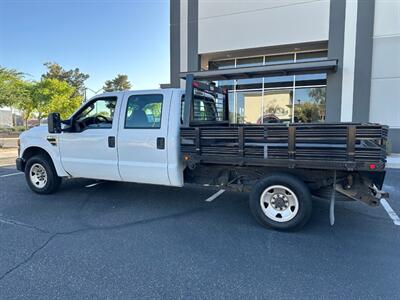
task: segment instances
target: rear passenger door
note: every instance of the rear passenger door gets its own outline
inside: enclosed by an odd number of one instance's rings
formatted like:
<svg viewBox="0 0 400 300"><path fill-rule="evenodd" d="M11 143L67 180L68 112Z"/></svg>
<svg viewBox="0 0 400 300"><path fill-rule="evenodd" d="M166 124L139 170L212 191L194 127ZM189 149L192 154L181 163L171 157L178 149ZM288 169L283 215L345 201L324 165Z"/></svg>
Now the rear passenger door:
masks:
<svg viewBox="0 0 400 300"><path fill-rule="evenodd" d="M168 115L172 91L158 91L138 92L130 92L125 94L120 120L118 136L118 146L119 170L123 181L154 184L169 185L167 152Z"/></svg>

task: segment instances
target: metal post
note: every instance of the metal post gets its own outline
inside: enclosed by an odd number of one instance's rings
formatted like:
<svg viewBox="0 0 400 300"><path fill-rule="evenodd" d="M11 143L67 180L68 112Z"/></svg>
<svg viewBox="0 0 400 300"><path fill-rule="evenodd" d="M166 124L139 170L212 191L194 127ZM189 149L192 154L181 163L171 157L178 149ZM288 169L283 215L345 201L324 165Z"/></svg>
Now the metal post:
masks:
<svg viewBox="0 0 400 300"><path fill-rule="evenodd" d="M184 112L183 125L188 128L192 119L193 105L194 90L193 85L194 78L193 74L187 74L186 79L186 89L185 93Z"/></svg>
<svg viewBox="0 0 400 300"><path fill-rule="evenodd" d="M229 119L229 94L228 90L225 91L227 92L223 94L223 98L224 114L224 121L229 121L227 122L231 121Z"/></svg>

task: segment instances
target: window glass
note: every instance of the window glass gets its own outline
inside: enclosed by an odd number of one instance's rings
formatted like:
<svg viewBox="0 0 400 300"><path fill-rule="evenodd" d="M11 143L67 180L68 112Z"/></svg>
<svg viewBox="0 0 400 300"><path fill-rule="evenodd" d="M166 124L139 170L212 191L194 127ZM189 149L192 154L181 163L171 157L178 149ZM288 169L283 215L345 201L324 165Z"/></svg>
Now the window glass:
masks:
<svg viewBox="0 0 400 300"><path fill-rule="evenodd" d="M209 70L216 70L221 69L234 68L235 66L235 61L234 59L230 59L228 60L210 61L209 62Z"/></svg>
<svg viewBox="0 0 400 300"><path fill-rule="evenodd" d="M285 87L293 87L294 76L274 76L270 77L265 77L264 80L264 88L268 88Z"/></svg>
<svg viewBox="0 0 400 300"><path fill-rule="evenodd" d="M237 67L246 67L259 66L263 65L263 57L261 56L259 57L241 58L237 59L237 63L236 61Z"/></svg>
<svg viewBox="0 0 400 300"><path fill-rule="evenodd" d="M247 79L240 79L236 81L236 90L253 89L262 89L262 78L249 78Z"/></svg>
<svg viewBox="0 0 400 300"><path fill-rule="evenodd" d="M300 75L296 75L296 86L301 86L320 85L326 85L326 79L327 77L325 73L321 73L319 74L310 74Z"/></svg>
<svg viewBox="0 0 400 300"><path fill-rule="evenodd" d="M287 63L294 62L294 54L285 54L283 55L276 55L266 56L265 59L265 64L274 64Z"/></svg>
<svg viewBox="0 0 400 300"><path fill-rule="evenodd" d="M111 98L99 99L94 102L90 103L87 107L74 118L78 124L79 128L82 130L92 128L111 128L117 100L114 96Z"/></svg>
<svg viewBox="0 0 400 300"><path fill-rule="evenodd" d="M234 86L234 80L220 80L216 82L216 83L218 87L222 87L227 89L229 90L233 90Z"/></svg>
<svg viewBox="0 0 400 300"><path fill-rule="evenodd" d="M162 107L163 101L163 95L159 94L152 94L150 95L133 95L128 98L128 103L126 112L125 123L125 128L160 128L161 126Z"/></svg>
<svg viewBox="0 0 400 300"><path fill-rule="evenodd" d="M262 90L256 91L243 91L237 92L236 101L237 99L237 123L254 124L260 124L262 107Z"/></svg>
<svg viewBox="0 0 400 300"><path fill-rule="evenodd" d="M292 116L292 104L293 94L292 89L279 89L277 90L265 90L263 100L263 119L262 123L287 123L291 122Z"/></svg>
<svg viewBox="0 0 400 300"><path fill-rule="evenodd" d="M237 117L235 114L236 109L235 102L235 96L233 91L229 91L228 94L228 101L229 117L229 121L232 123L237 123Z"/></svg>
<svg viewBox="0 0 400 300"><path fill-rule="evenodd" d="M295 104L294 121L302 123L319 122L324 122L326 114L326 87L312 87L308 88L296 88L295 93Z"/></svg>
<svg viewBox="0 0 400 300"><path fill-rule="evenodd" d="M296 56L296 61L303 61L301 62L308 61L313 61L317 60L326 59L327 57L327 52L326 50L324 51L317 51L313 52L297 53Z"/></svg>

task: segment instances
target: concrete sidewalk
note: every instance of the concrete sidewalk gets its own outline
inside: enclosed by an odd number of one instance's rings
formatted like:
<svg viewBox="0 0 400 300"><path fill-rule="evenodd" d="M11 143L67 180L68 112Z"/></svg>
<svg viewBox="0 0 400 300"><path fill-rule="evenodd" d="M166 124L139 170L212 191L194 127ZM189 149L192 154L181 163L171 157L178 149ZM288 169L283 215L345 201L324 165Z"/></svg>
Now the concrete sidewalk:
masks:
<svg viewBox="0 0 400 300"><path fill-rule="evenodd" d="M18 152L17 148L0 148L0 166L14 165L15 163L15 159L17 158Z"/></svg>
<svg viewBox="0 0 400 300"><path fill-rule="evenodd" d="M18 145L18 137L7 138L1 137L0 138L0 147L5 148L16 148Z"/></svg>

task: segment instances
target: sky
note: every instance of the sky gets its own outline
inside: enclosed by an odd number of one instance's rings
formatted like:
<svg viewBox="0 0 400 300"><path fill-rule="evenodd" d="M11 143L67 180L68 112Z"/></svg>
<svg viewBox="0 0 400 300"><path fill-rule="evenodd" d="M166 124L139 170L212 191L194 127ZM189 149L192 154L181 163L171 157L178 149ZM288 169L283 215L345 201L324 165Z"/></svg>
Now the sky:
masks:
<svg viewBox="0 0 400 300"><path fill-rule="evenodd" d="M44 63L49 61L58 63L68 70L78 67L81 71L91 76L86 82L87 87L95 91L100 90L106 80L114 78L118 73L127 74L134 89L146 89L159 88L159 83L169 83L169 0L19 0L0 0L0 66L11 68L28 74L27 79L38 80L45 71Z"/></svg>

